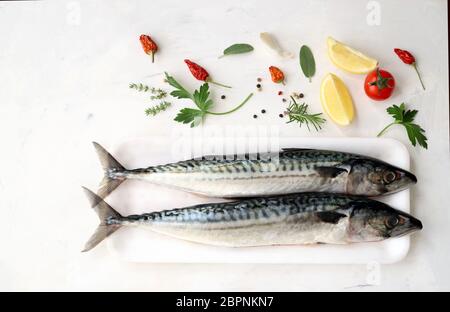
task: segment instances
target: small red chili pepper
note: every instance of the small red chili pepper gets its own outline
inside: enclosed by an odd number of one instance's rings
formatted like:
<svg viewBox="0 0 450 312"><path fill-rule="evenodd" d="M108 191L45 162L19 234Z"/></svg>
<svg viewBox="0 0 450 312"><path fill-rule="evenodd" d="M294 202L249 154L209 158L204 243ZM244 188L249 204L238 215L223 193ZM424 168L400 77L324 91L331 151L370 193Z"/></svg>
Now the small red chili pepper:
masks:
<svg viewBox="0 0 450 312"><path fill-rule="evenodd" d="M227 88L231 88L230 86L224 85L216 82L212 80L211 79L208 72L202 67L199 65L187 59L183 60L187 65L190 71L194 77L198 80L210 83Z"/></svg>
<svg viewBox="0 0 450 312"><path fill-rule="evenodd" d="M405 64L412 65L414 68L419 78L421 84L424 90L425 90L425 86L424 85L420 74L417 68L417 64L414 56L409 52L405 50L400 50L402 49L395 48L394 51L398 56Z"/></svg>
<svg viewBox="0 0 450 312"><path fill-rule="evenodd" d="M409 65L412 65L414 62L415 64L415 59L413 55L409 52L405 50L400 50L402 49L395 48L394 51L399 57L403 62Z"/></svg>
<svg viewBox="0 0 450 312"><path fill-rule="evenodd" d="M282 83L284 86L284 78L285 80L284 74L280 69L274 66L270 66L269 69L271 76L272 81L275 83Z"/></svg>
<svg viewBox="0 0 450 312"><path fill-rule="evenodd" d="M152 56L152 63L154 63L154 54L157 52L158 48L156 44L151 38L150 36L142 34L139 39L143 48L145 53Z"/></svg>

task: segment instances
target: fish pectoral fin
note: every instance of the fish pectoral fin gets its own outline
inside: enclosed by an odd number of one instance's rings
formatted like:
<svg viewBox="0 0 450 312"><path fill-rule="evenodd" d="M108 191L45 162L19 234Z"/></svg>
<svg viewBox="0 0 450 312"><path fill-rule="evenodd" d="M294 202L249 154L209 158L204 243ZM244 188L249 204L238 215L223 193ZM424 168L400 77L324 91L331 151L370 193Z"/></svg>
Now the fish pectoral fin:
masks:
<svg viewBox="0 0 450 312"><path fill-rule="evenodd" d="M316 167L315 170L322 176L327 177L334 178L341 174L342 173L348 173L349 171L344 167L327 167L321 166L323 167Z"/></svg>
<svg viewBox="0 0 450 312"><path fill-rule="evenodd" d="M337 224L341 218L344 218L348 216L344 214L334 211L324 211L320 212L317 212L316 214L319 219L323 222L328 223Z"/></svg>

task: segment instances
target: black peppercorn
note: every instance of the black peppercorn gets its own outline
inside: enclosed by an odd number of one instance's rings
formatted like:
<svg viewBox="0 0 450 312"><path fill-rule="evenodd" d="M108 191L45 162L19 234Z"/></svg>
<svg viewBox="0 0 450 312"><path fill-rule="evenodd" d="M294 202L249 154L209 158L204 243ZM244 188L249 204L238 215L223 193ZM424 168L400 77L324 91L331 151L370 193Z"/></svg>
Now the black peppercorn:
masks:
<svg viewBox="0 0 450 312"><path fill-rule="evenodd" d="M287 101L285 97L284 99L283 97L282 102L286 102Z"/></svg>
<svg viewBox="0 0 450 312"><path fill-rule="evenodd" d="M227 96L223 95L222 94L221 99L225 99L226 97Z"/></svg>
<svg viewBox="0 0 450 312"><path fill-rule="evenodd" d="M255 118L256 120L257 116L256 114L252 116L254 117L252 118Z"/></svg>
<svg viewBox="0 0 450 312"><path fill-rule="evenodd" d="M256 86L259 90L261 88L261 84L257 84Z"/></svg>
<svg viewBox="0 0 450 312"><path fill-rule="evenodd" d="M285 116L283 114L279 114L279 117L282 118Z"/></svg>
<svg viewBox="0 0 450 312"><path fill-rule="evenodd" d="M303 92L302 94L301 92L299 95L299 98L303 98L304 96Z"/></svg>

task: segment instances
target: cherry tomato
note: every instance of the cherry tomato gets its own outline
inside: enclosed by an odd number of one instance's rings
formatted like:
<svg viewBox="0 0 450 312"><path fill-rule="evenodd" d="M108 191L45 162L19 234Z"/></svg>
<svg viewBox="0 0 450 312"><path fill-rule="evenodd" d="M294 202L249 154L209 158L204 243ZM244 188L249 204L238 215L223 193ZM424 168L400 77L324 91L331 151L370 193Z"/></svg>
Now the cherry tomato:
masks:
<svg viewBox="0 0 450 312"><path fill-rule="evenodd" d="M367 75L364 84L364 89L367 96L374 100L379 101L385 100L390 97L395 87L395 80L393 76L387 71L378 68Z"/></svg>

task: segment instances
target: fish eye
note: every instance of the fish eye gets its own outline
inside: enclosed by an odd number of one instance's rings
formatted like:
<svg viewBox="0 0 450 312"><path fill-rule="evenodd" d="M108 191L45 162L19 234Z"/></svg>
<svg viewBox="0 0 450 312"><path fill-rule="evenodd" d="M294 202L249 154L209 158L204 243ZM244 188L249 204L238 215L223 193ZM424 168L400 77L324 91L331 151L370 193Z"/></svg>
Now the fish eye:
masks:
<svg viewBox="0 0 450 312"><path fill-rule="evenodd" d="M387 183L391 183L396 180L396 175L395 173L391 171L386 171L388 172L385 172L383 176L383 180Z"/></svg>
<svg viewBox="0 0 450 312"><path fill-rule="evenodd" d="M385 224L387 228L391 229L395 227L399 222L399 219L395 216L390 216L385 220Z"/></svg>

